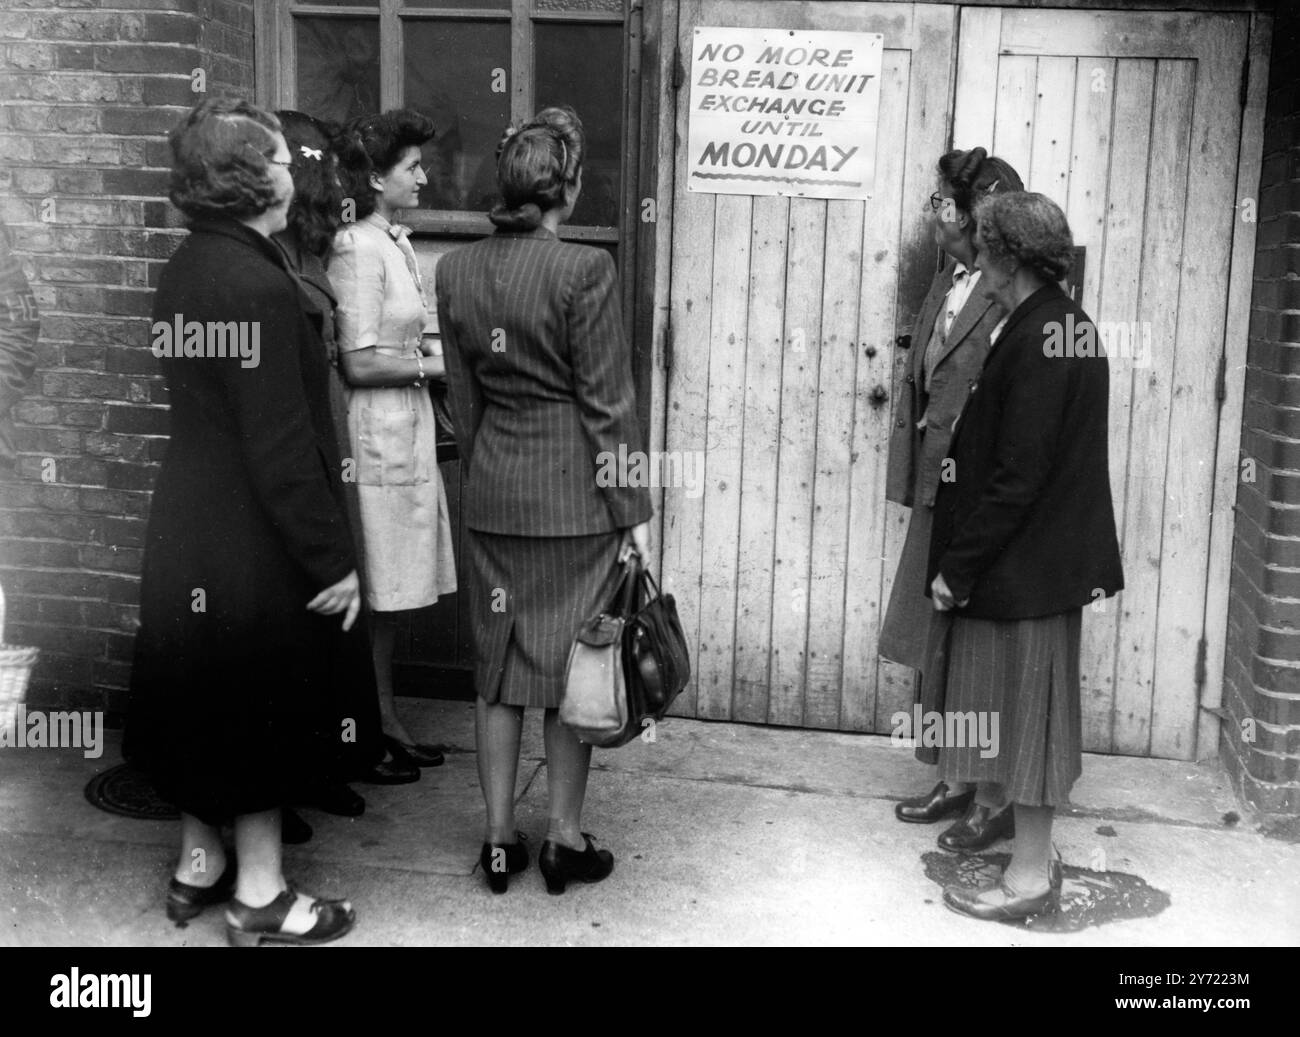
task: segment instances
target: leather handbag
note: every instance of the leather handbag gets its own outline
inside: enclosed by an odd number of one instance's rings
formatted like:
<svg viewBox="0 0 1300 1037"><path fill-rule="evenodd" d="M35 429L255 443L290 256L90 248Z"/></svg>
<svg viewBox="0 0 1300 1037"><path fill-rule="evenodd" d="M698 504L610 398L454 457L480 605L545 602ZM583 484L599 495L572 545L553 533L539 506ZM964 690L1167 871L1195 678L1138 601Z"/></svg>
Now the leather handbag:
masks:
<svg viewBox="0 0 1300 1037"><path fill-rule="evenodd" d="M661 594L652 577L631 557L622 567L609 606L580 629L570 650L565 693L560 709L560 721L574 730L580 740L604 749L625 745L661 719L691 677L685 640L673 597Z"/></svg>

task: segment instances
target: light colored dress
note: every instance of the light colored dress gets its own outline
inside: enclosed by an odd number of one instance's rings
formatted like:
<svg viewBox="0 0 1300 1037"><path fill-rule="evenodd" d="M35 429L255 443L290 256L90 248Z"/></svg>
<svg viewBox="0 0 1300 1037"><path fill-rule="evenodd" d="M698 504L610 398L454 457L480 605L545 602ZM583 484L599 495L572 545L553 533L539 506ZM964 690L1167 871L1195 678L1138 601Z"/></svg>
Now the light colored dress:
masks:
<svg viewBox="0 0 1300 1037"><path fill-rule="evenodd" d="M411 386L348 388L348 419L354 474L358 486L365 551L364 591L368 605L375 611L396 611L424 607L457 588L448 505L436 458L436 420L427 388ZM338 295L337 338L341 354L374 346L383 354L414 359L424 331L436 331L436 316L429 312L406 232L374 213L337 231L328 273Z"/></svg>

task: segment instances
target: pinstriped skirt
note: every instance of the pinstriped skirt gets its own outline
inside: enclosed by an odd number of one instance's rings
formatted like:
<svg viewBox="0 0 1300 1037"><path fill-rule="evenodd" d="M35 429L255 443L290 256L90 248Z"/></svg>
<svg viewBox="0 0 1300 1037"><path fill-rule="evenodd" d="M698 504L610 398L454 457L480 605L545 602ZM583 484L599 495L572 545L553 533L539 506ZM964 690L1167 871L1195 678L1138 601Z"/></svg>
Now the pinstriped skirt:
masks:
<svg viewBox="0 0 1300 1037"><path fill-rule="evenodd" d="M948 782L994 782L1003 785L1008 801L1029 806L1058 806L1068 803L1069 792L1082 770L1080 659L1082 609L1051 616L1024 620L992 620L956 617L950 612L936 613L930 629L925 698L947 718L973 711L984 725L983 738L960 737L965 745L948 745L923 751L937 757L939 779Z"/></svg>
<svg viewBox="0 0 1300 1037"><path fill-rule="evenodd" d="M478 696L488 702L535 708L558 708L563 696L568 657L574 637L582 624L600 612L614 588L612 579L622 539L619 532L570 537L534 537L501 535L467 529L469 573L468 602L475 653L475 685Z"/></svg>

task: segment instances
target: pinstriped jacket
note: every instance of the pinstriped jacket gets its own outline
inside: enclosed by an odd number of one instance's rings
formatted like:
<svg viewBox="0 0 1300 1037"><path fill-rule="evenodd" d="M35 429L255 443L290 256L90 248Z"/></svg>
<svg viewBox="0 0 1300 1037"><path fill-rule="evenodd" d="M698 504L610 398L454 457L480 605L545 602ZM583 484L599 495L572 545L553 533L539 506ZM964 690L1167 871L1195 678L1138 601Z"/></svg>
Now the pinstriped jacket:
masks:
<svg viewBox="0 0 1300 1037"><path fill-rule="evenodd" d="M650 492L645 486L599 485L628 479L596 479L603 455L631 455L646 448L637 416L630 349L623 332L614 263L607 251L560 241L544 227L529 232L501 232L442 256L436 271L437 307L465 485L464 512L468 527L490 533L530 536L575 536L609 532L647 520L651 514Z"/></svg>

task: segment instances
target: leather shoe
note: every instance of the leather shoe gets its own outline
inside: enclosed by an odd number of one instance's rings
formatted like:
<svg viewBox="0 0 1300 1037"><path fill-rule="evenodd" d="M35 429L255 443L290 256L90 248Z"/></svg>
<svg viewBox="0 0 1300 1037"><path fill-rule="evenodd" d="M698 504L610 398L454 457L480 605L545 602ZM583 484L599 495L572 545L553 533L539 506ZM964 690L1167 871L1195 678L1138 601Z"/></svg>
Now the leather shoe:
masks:
<svg viewBox="0 0 1300 1037"><path fill-rule="evenodd" d="M1060 889L1052 885L1044 892L1033 896L1019 896L1008 889L1003 880L999 880L997 885L983 889L967 889L955 886L944 890L944 903L950 909L982 920L1013 921L1033 916L1054 914L1059 908Z"/></svg>
<svg viewBox="0 0 1300 1037"><path fill-rule="evenodd" d="M955 794L951 794L949 785L941 781L933 788L929 794L906 799L896 804L895 813L898 820L910 823L933 823L946 817L958 814L967 809L974 799L974 791Z"/></svg>
<svg viewBox="0 0 1300 1037"><path fill-rule="evenodd" d="M404 743L390 736L385 736L385 742L390 752L398 759L405 758L403 762L409 762L420 768L441 766L445 759L440 747L422 743L410 744Z"/></svg>
<svg viewBox="0 0 1300 1037"><path fill-rule="evenodd" d="M981 851L1000 839L1013 837L1015 833L1013 807L1009 805L993 814L991 808L972 803L962 819L939 835L938 844L942 849L953 852L972 853Z"/></svg>
<svg viewBox="0 0 1300 1037"><path fill-rule="evenodd" d="M420 777L420 771L415 761L400 747L400 743L393 742L385 736L384 741L387 750L383 760L371 767L369 771L360 776L358 780L371 784L392 785L411 783L418 781Z"/></svg>
<svg viewBox="0 0 1300 1037"><path fill-rule="evenodd" d="M342 782L324 784L316 792L311 804L323 811L336 816L353 817L361 816L365 809L365 799Z"/></svg>
<svg viewBox="0 0 1300 1037"><path fill-rule="evenodd" d="M587 833L582 833L586 845L584 851L578 851L559 843L547 840L543 845L538 862L546 883L547 892L554 895L563 894L568 881L578 881L593 883L603 880L612 872L614 865L613 855L607 850L597 850L592 843L592 836Z"/></svg>
<svg viewBox="0 0 1300 1037"><path fill-rule="evenodd" d="M166 916L180 928L185 928L189 920L199 915L207 907L226 902L233 895L237 872L236 862L230 861L217 881L211 887L199 887L182 882L173 876L170 881L166 899Z"/></svg>
<svg viewBox="0 0 1300 1037"><path fill-rule="evenodd" d="M479 863L490 888L494 894L502 894L508 891L509 875L519 873L528 869L529 859L526 843L526 836L521 832L515 831L516 841L512 843L493 844L486 842L482 844Z"/></svg>

